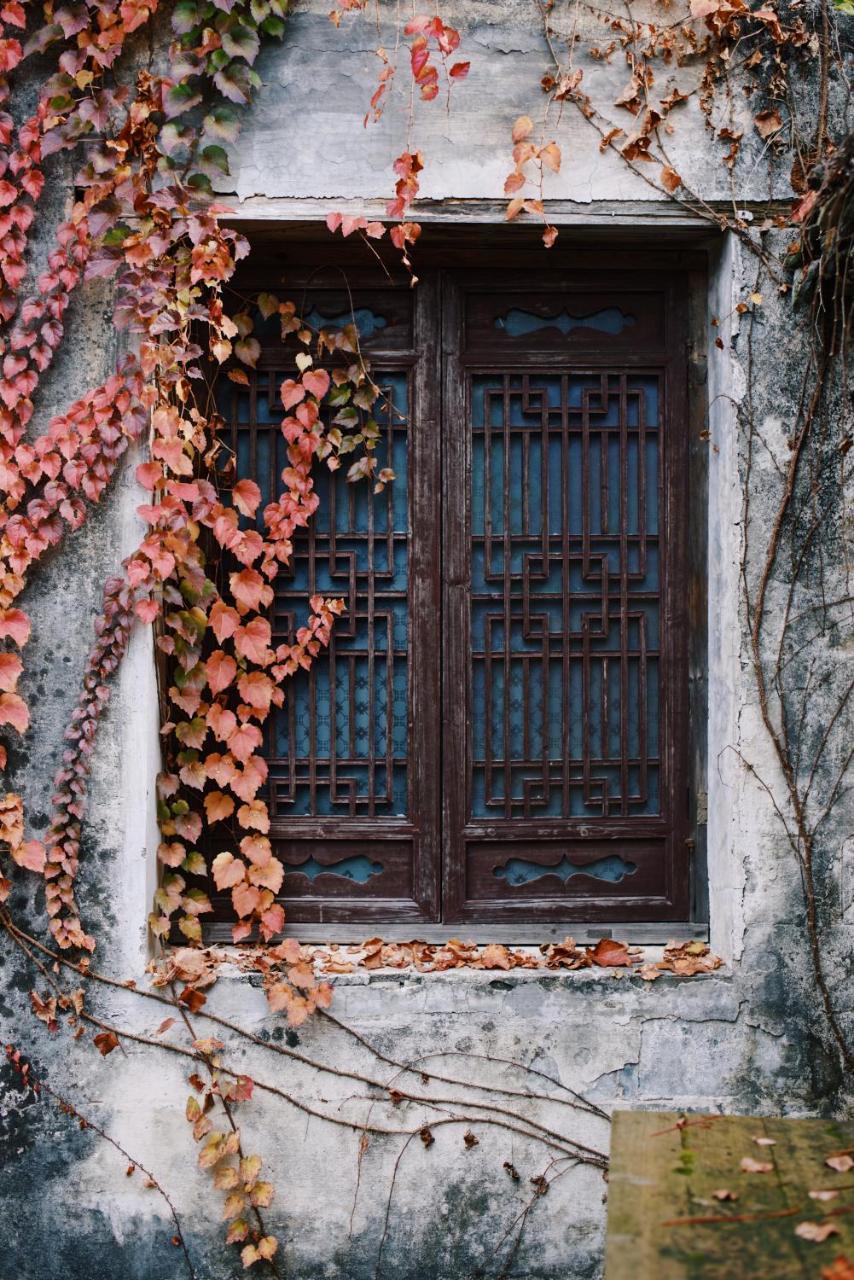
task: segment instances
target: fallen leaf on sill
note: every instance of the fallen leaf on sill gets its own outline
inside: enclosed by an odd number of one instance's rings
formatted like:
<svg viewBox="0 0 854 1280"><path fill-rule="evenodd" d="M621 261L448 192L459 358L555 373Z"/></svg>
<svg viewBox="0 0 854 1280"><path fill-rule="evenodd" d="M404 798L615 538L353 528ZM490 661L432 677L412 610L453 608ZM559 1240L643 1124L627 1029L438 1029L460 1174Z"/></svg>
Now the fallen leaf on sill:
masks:
<svg viewBox="0 0 854 1280"><path fill-rule="evenodd" d="M594 964L601 967L623 967L632 965L634 961L627 944L616 940L603 938L597 942L593 948L587 948L587 954Z"/></svg>
<svg viewBox="0 0 854 1280"><path fill-rule="evenodd" d="M723 961L711 952L708 944L699 940L680 943L670 942L665 948L662 959L657 966L662 970L672 972L680 976L689 977L711 972L720 967Z"/></svg>
<svg viewBox="0 0 854 1280"><path fill-rule="evenodd" d="M572 970L591 966L592 962L585 950L575 945L574 939L568 935L561 943L551 944L541 947L541 950L545 956L546 967L551 969L560 968L566 968Z"/></svg>
<svg viewBox="0 0 854 1280"><path fill-rule="evenodd" d="M738 1199L738 1194L726 1188L722 1188L713 1191L712 1196L719 1201L734 1201Z"/></svg>
<svg viewBox="0 0 854 1280"><path fill-rule="evenodd" d="M836 1172L841 1173L845 1173L854 1169L854 1160L848 1153L844 1153L826 1158L825 1164Z"/></svg>
<svg viewBox="0 0 854 1280"><path fill-rule="evenodd" d="M810 1190L808 1193L809 1197L818 1201L828 1201L837 1198L839 1194L838 1190L824 1189L818 1190Z"/></svg>
<svg viewBox="0 0 854 1280"><path fill-rule="evenodd" d="M638 971L639 976L645 981L651 982L661 977L664 971L655 964L645 964Z"/></svg>
<svg viewBox="0 0 854 1280"><path fill-rule="evenodd" d="M822 1243L831 1236L841 1234L839 1227L832 1223L820 1223L809 1221L805 1221L798 1224L795 1230L795 1236L816 1243Z"/></svg>
<svg viewBox="0 0 854 1280"><path fill-rule="evenodd" d="M756 1160L751 1157L744 1157L740 1163L740 1168L743 1173L764 1174L773 1171L773 1164Z"/></svg>
<svg viewBox="0 0 854 1280"><path fill-rule="evenodd" d="M508 970L513 967L513 961L506 947L500 944L490 944L484 947L480 957L480 966L486 969L497 969Z"/></svg>

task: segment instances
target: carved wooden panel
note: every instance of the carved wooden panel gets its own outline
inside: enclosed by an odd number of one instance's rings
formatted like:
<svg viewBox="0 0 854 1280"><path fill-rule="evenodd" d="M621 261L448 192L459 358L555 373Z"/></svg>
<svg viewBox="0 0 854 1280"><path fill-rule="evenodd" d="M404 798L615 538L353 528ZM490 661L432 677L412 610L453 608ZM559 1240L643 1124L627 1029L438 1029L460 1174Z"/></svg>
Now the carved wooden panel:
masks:
<svg viewBox="0 0 854 1280"><path fill-rule="evenodd" d="M528 919L664 918L687 910L686 633L678 620L684 606L685 502L684 372L680 362L679 297L673 279L615 290L597 280L584 290L579 272L571 288L490 282L464 278L448 303L446 398L445 573L445 920Z"/></svg>
<svg viewBox="0 0 854 1280"><path fill-rule="evenodd" d="M328 653L287 685L285 705L269 721L266 744L273 843L286 868L283 894L291 922L504 921L682 920L688 915L687 790L685 288L681 278L578 271L566 277L426 270L418 288L342 289L336 284L307 290L302 309L314 325L358 323L382 393L380 463L398 476L381 495L318 468L319 509L310 528L296 536L293 566L275 582L274 638L292 637L314 592L345 598ZM272 333L249 388L228 386L220 404L238 473L255 476L267 500L284 463L277 385L291 372Z"/></svg>

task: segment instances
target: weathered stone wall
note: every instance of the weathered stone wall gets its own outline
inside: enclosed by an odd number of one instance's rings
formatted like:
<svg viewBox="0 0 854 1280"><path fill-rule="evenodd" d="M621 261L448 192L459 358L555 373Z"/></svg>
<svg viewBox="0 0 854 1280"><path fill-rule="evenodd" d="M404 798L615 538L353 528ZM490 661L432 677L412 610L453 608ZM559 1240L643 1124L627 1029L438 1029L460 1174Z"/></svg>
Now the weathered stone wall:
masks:
<svg viewBox="0 0 854 1280"><path fill-rule="evenodd" d="M766 793L741 767L732 746L774 785L776 769L758 716L739 583L745 446L736 411L746 395L748 352L733 306L754 286L756 260L731 236L723 236L710 264L709 313L722 317L723 350L709 339L709 864L711 936L727 965L714 977L654 982L584 973L354 974L336 979L335 1014L400 1061L449 1050L483 1057L445 1060L447 1074L522 1087L519 1077L490 1059L519 1058L603 1105L701 1108L773 1113L841 1111L847 1095L836 1054L829 1048L807 956L799 873ZM389 192L391 159L403 148L406 94L399 88L380 126L364 131L361 122L377 63L375 27L361 19L332 28L323 2L299 5L282 46L265 51L259 67L266 83L234 157L236 216L258 219L314 217L328 208L380 209ZM4 1066L0 1099L0 1280L170 1280L185 1273L163 1202L112 1148L19 1090ZM27 1009L33 974L5 945L0 947L0 1036L30 1053L36 1067L161 1179L185 1224L199 1275L214 1280L239 1274L239 1262L227 1248L181 1112L186 1074L182 1060L130 1045L104 1060L63 1032L49 1040ZM241 1119L251 1148L262 1153L278 1192L268 1220L282 1241L283 1272L295 1280L366 1280L373 1276L400 1138L373 1139L359 1168L356 1135L258 1094ZM472 75L455 90L450 116L440 103L420 105L412 141L425 151L425 226L431 218L500 220L510 125L525 110L536 117L545 55L533 7L523 0L459 1L444 16L460 25ZM123 977L138 978L147 955L145 920L155 875L151 785L156 764L156 715L149 635L137 636L99 742L80 889L84 920L98 938L98 967ZM398 1169L380 1275L386 1280L451 1280L500 1274L500 1242L530 1194L527 1179L543 1171L548 1157L513 1134L483 1130L471 1151L450 1125L427 1151L413 1143ZM34 729L14 763L38 832L45 828L52 774L79 680L103 581L133 543L137 497L128 470L105 508L46 565L26 604L36 620L25 689L34 708ZM590 127L567 112L552 128L566 159L547 189L565 238L584 222L646 225L656 244L675 225L673 208L599 149ZM600 1275L606 1186L599 1173L582 1167L566 1170L532 1212L511 1273L526 1280L581 1280ZM788 299L769 289L751 339L754 421L782 458L806 348ZM367 1053L323 1019L285 1035L257 989L236 974L219 982L210 1006L256 1031L333 1064L378 1071ZM828 966L836 1000L851 1024L851 917L843 918L842 844L853 823L849 797L843 796L822 835L822 884ZM76 338L52 377L42 413L67 402L115 363L117 348L103 291L89 287L77 301ZM731 198L731 181L692 101L668 145L678 171L710 202ZM358 1085L240 1046L245 1068L326 1108L363 1091ZM738 204L787 194L786 176L743 119L745 146L733 179ZM119 991L91 997L101 1015L151 1035L163 1014ZM772 514L776 463L762 450L753 459L750 484L754 512ZM831 566L840 564L842 493L829 491L824 543ZM605 1122L582 1114L570 1123L578 1140L608 1146ZM623 85L624 67L586 67L612 99ZM832 667L851 659L850 639L839 633L823 656ZM815 724L828 720L827 687L816 684ZM544 1123L568 1115L555 1101L536 1104ZM814 86L805 84L797 102L807 119L814 108ZM523 1181L511 1183L502 1162L514 1163Z"/></svg>

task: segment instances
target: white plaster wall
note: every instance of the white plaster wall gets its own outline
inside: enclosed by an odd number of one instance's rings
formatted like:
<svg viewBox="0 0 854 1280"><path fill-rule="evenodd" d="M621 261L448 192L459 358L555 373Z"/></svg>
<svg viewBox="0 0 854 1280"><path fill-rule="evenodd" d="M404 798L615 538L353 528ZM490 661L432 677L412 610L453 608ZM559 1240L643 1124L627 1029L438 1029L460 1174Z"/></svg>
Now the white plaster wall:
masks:
<svg viewBox="0 0 854 1280"><path fill-rule="evenodd" d="M267 200L328 201L333 208L392 195L391 161L408 145L422 150L426 163L420 190L425 200L502 200L504 180L512 166L510 134L514 120L525 113L563 148L562 172L546 176L546 198L581 205L604 201L668 201L612 153L599 151L599 136L571 103L545 117L546 100L539 83L550 62L533 0L454 0L442 8L443 20L461 30L461 45L455 57L472 61L468 77L454 86L448 111L443 91L433 103L415 101L410 125L410 77L405 47L381 122L364 127L363 119L381 67L376 48L395 49L393 4L368 5L364 13L345 15L338 30L327 19L332 0L302 0L293 13L284 46L265 49L256 65L264 83L250 112L251 124L232 151L233 183L222 184L261 216ZM772 165L770 151L754 130L752 101L737 91L715 122L743 133L743 155L734 181L722 163L712 161L727 149L713 143L696 96L673 110L674 134L660 136L670 161L695 193L707 200L748 202L788 194L787 176ZM636 125L633 115L613 104L629 80L629 71L620 49L606 62L585 56L587 44L608 45L609 33L582 7L573 11L580 40L573 64L584 71L584 87L603 114L630 133ZM659 67L650 100L663 97L675 86L685 93L696 89L701 65ZM661 9L643 0L631 8L634 19L661 22ZM656 179L660 166L639 164L640 171ZM558 12L552 19L561 31L566 24Z"/></svg>
<svg viewBox="0 0 854 1280"><path fill-rule="evenodd" d="M734 407L744 393L744 349L731 316L751 277L744 251L724 236L711 270L709 313L722 317L723 350L709 344L709 872L712 945L728 963L716 976L684 982L584 974L356 974L335 979L335 1013L400 1060L449 1049L483 1055L459 1070L506 1081L507 1071L486 1059L520 1058L607 1105L704 1108L754 1112L816 1111L841 1084L822 1046L803 953L798 877L766 797L739 764L734 747L770 777L774 762L757 716L739 596L742 449ZM365 132L361 123L376 37L361 19L336 32L325 18L328 0L306 0L295 13L284 47L263 55L265 86L235 156L239 218L311 217L327 206L377 207L390 190L390 161L402 148L404 102L396 100L379 127ZM279 1190L269 1221L282 1240L286 1272L295 1280L360 1280L372 1277L388 1185L399 1144L389 1139L370 1143L350 1229L357 1166L355 1137L258 1095L242 1114L248 1143L262 1153ZM44 1280L54 1267L70 1280L171 1280L182 1273L162 1204L108 1149L92 1144L72 1175L38 1197L22 1196L20 1168L60 1169L58 1121L42 1143L19 1149L5 1213L18 1274ZM413 140L427 156L424 190L432 217L480 219L501 220L505 161L499 157L513 119L536 102L544 60L527 1L472 2L448 9L446 20L458 19L473 67L448 118L439 102L419 107ZM150 634L140 630L132 643L98 750L93 786L92 846L82 869L84 893L96 882L109 887L98 964L138 982L146 955L145 922L156 875L153 788L158 765L157 704ZM449 1134L405 1159L395 1195L383 1280L457 1280L485 1261L521 1203L500 1166L509 1159L528 1177L542 1170L541 1155L509 1135L485 1133L472 1153ZM234 1273L180 1112L186 1074L180 1061L129 1043L101 1063L90 1047L63 1040L45 1062L52 1078L161 1178L188 1224L203 1278L225 1280ZM583 1169L568 1174L541 1203L516 1267L524 1280L585 1280L600 1273L605 1189L599 1175ZM93 611L104 565L113 569L137 537L137 494L129 467L91 543L79 539L54 595L39 602L45 671L53 671L52 642L78 640ZM547 193L559 201L555 220L603 222L639 224L638 200L650 201L650 192L600 154L578 119L553 124L566 161ZM354 1113L353 1084L307 1073L263 1051L234 1046L238 1062L336 1114ZM730 187L695 118L673 140L676 167L695 176L709 199L726 199ZM768 299L769 336L754 345L755 374L778 392L773 414L785 420L788 372L779 334L786 333L785 300ZM263 995L243 977L223 978L209 1005L255 1031L282 1036L281 1019L269 1017ZM299 1046L326 1062L378 1068L320 1018L299 1032ZM92 1006L144 1034L154 1033L164 1014L122 993L100 994ZM3 1014L4 1039L30 1026L25 986L9 988ZM767 177L755 149L738 200L767 194ZM644 216L659 241L673 224L671 206L650 204ZM30 1267L32 1238L55 1241L53 1257ZM606 1144L605 1126L585 1119L576 1134ZM70 635L59 635L71 608L76 583L78 605ZM554 1117L555 1103L542 1101L535 1114ZM101 322L101 355L110 345Z"/></svg>

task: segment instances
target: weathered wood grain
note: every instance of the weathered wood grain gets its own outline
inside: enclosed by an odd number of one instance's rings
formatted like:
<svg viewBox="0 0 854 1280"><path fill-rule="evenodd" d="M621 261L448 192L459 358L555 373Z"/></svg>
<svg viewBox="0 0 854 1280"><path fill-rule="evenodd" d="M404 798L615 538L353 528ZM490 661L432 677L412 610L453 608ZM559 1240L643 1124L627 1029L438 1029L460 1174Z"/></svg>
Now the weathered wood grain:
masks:
<svg viewBox="0 0 854 1280"><path fill-rule="evenodd" d="M778 1119L625 1111L614 1114L608 1216L605 1280L821 1280L822 1270L842 1254L854 1263L854 1171L836 1173L824 1163L827 1157L847 1150L854 1155L854 1124L814 1119ZM839 1230L821 1244L800 1238L795 1231L802 1222L829 1222ZM744 1157L772 1165L767 1173L747 1173L740 1168ZM832 1200L813 1200L810 1190L836 1190ZM712 1193L727 1190L738 1197L734 1200L720 1200ZM774 1145L757 1145L756 1138L773 1139Z"/></svg>

